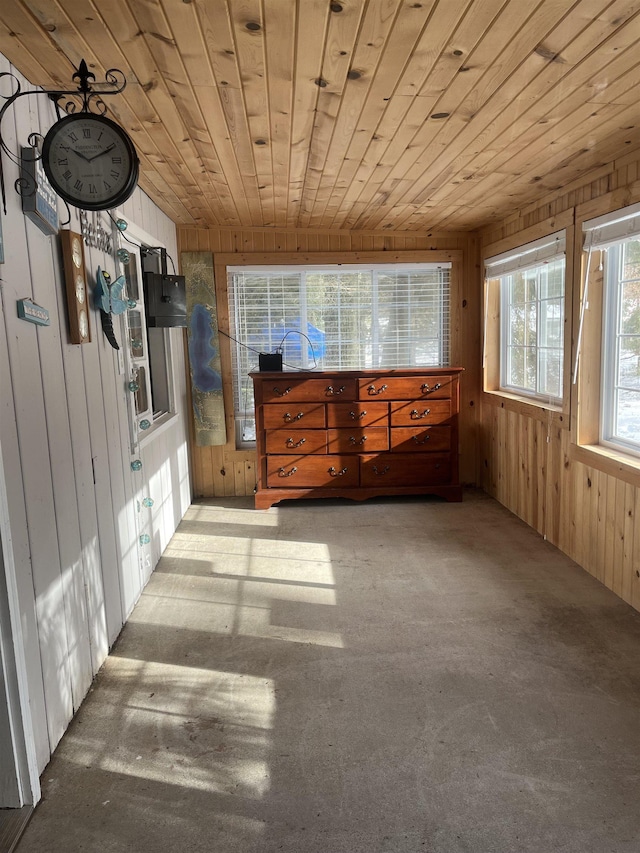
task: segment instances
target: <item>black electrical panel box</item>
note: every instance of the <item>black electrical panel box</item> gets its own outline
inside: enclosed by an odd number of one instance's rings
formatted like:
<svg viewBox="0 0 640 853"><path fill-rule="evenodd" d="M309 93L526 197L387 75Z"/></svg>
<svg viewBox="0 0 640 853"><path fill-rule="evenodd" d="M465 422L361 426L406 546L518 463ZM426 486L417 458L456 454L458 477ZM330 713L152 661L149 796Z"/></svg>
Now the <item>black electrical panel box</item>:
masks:
<svg viewBox="0 0 640 853"><path fill-rule="evenodd" d="M143 272L143 282L147 321L148 327L186 327L187 323L185 277L181 276L150 272Z"/></svg>

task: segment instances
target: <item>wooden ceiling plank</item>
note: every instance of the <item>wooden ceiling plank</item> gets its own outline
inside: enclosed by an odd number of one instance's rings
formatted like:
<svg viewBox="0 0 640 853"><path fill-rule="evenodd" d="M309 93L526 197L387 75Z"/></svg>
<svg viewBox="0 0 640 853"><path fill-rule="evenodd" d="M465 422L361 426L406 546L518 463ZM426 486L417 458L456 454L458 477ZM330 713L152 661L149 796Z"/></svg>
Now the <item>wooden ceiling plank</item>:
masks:
<svg viewBox="0 0 640 853"><path fill-rule="evenodd" d="M270 121L270 134L269 145L271 157L273 182L274 220L277 226L286 227L288 219L293 111L293 82L295 66L295 40L290 36L297 31L298 4L287 0L271 1L267 7L265 41L267 90Z"/></svg>
<svg viewBox="0 0 640 853"><path fill-rule="evenodd" d="M293 100L292 131L292 143L290 159L290 208L288 220L289 227L297 226L299 220L306 173L308 167L309 147L308 143L312 136L319 94L321 90L314 81L320 80L330 12L328 4L315 2L309 3L304 0L298 0L298 7L304 1L304 15L298 14L298 26L295 34L296 48Z"/></svg>
<svg viewBox="0 0 640 853"><path fill-rule="evenodd" d="M491 221L486 209L490 206L498 218L504 218L505 210L532 204L536 198L540 196L540 189L548 191L552 188L544 181L534 181L536 164L533 171L518 176L506 183L504 174L501 181L508 186L508 192L503 192L501 200L497 193L480 193L475 201L471 200L464 217L458 215L454 218L445 216L444 211L439 209L442 214L440 227L461 227L464 221L470 227L477 227ZM550 173L557 197L558 186L562 188L579 180L579 176L596 168L614 158L616 152L621 150L625 142L623 131L619 131L608 140L593 148L585 149L582 153L566 156L566 150L563 145L558 145L559 151L548 158ZM624 124L637 114L637 109L634 105L630 107L611 108L617 111L615 117L618 123ZM580 125L575 132L579 137L584 131Z"/></svg>
<svg viewBox="0 0 640 853"><path fill-rule="evenodd" d="M558 115L563 115L569 98L580 98L580 88L586 86L595 68L602 69L601 52L595 55L592 50L608 31L599 20L594 25L583 31L575 42L564 47L562 53L571 71L563 76L551 89L544 92L539 89L540 74L512 100L512 110L499 112L497 120L484 131L485 136L492 140L519 138L525 127L538 123L542 125L541 134L550 129L548 125L555 122L554 109ZM489 156L475 138L475 147L481 149L471 160L463 154L455 162L456 168L447 173L452 177L459 171L461 180L466 178L465 169L468 175L486 167L493 155ZM619 57L633 39L626 26L610 35L608 52L611 57ZM613 21L619 22L631 4L625 2L617 3L608 11L611 28ZM562 64L552 63L545 72L543 83L561 73ZM441 176L437 182L433 182L425 187L423 192L436 199L442 183ZM449 160L462 143L463 132L456 140L452 139L447 151ZM418 173L412 170L408 174L416 180ZM488 118L488 111L484 110L483 120Z"/></svg>
<svg viewBox="0 0 640 853"><path fill-rule="evenodd" d="M366 136L368 132L367 123L362 120L365 104L373 101L381 115L385 107L384 97L392 92L395 84L406 63L407 37L418 35L423 26L431 4L425 4L426 9L411 9L415 14L402 16L415 26L412 31L406 24L402 32L405 50L399 62L394 63L392 57L386 54L387 43L391 32L397 29L396 12L410 8L406 4L399 6L399 0L373 0L367 5L352 56L343 95L334 130L327 152L323 170L313 207L314 211L310 219L310 225L316 225L324 221L324 210L342 165L345 161L346 151L354 138ZM376 75L382 56L386 57L384 75ZM376 127L369 118L370 134ZM420 26L416 34L416 23Z"/></svg>
<svg viewBox="0 0 640 853"><path fill-rule="evenodd" d="M217 113L210 113L207 107L214 99L211 93L200 92L199 96L214 144L221 147L220 161L226 163L231 157L226 153L228 147L235 158L250 212L245 222L252 222L260 217L261 205L253 151L242 91L242 83L227 4L223 2L215 6L207 0L196 0L198 14L206 47L207 57L217 87L216 92L222 112L221 126L216 130ZM226 127L226 132L222 141L220 127ZM221 153L223 144L225 153Z"/></svg>
<svg viewBox="0 0 640 853"><path fill-rule="evenodd" d="M238 213L229 187L222 178L222 170L219 164L213 173L205 169L202 161L204 155L211 161L217 161L217 156L184 65L167 12L179 0L168 0L164 3L153 0L136 0L135 11L137 21L148 49L157 67L164 86L176 104L176 117L177 121L176 136L180 144L190 147L195 154L192 161L194 172L200 186L208 194L212 194L228 222L239 221ZM195 16L190 4L181 4L181 15L192 20L192 38L197 27Z"/></svg>
<svg viewBox="0 0 640 853"><path fill-rule="evenodd" d="M251 217L250 207L234 150L227 132L225 116L218 92L218 87L209 58L210 39L205 35L204 26L208 26L208 20L201 18L201 4L177 2L173 0L163 0L163 5L168 23L185 70L188 82L193 94L193 101L190 113L196 115L203 138L199 140L198 149L204 160L211 159L210 151L215 152L208 171L221 177L215 183L226 184L233 205L237 211L237 222L249 221Z"/></svg>
<svg viewBox="0 0 640 853"><path fill-rule="evenodd" d="M453 203L459 197L471 202L476 195L486 195L488 186L493 185L498 175L503 180L506 175L516 178L524 172L540 171L540 162L546 162L548 171L549 158L553 156L553 150L560 149L565 157L580 154L586 140L593 136L596 129L605 121L611 122L621 111L621 104L629 103L636 108L636 128L638 116L635 94L640 83L640 63L607 86L607 93L610 103L602 104L589 101L568 112L554 124L551 139L549 132L541 134L537 125L531 128L531 136L537 131L533 139L528 141L526 133L520 136L520 147L517 154L507 160L498 154L477 177L448 192L447 197ZM635 48L629 48L630 56L635 58L637 53ZM622 65L625 58L621 56L618 64ZM438 203L439 198L432 198L432 202ZM535 174L531 178L543 178Z"/></svg>
<svg viewBox="0 0 640 853"><path fill-rule="evenodd" d="M436 100L436 95L431 102L417 100L417 95L424 87L440 62L451 66L450 57L444 57L445 48L454 37L458 27L475 0L465 0L465 2L438 4L423 30L419 42L414 46L411 56L382 117L364 152L359 159L360 164L343 195L341 213L334 215L334 224L342 221L347 228L354 219L349 214L350 206L358 199L369 203L373 194L368 195L367 191L371 178L380 168L386 157L392 165L401 152L405 151L412 138L418 132ZM491 4L504 2L504 0L490 0ZM391 167L385 169L386 173Z"/></svg>
<svg viewBox="0 0 640 853"><path fill-rule="evenodd" d="M55 88L66 89L72 87L71 76L74 70L72 64L66 60L54 43L49 32L40 25L36 17L21 0L14 0L0 4L0 20L3 24L0 48L9 61L34 85L39 85L45 88Z"/></svg>
<svg viewBox="0 0 640 853"><path fill-rule="evenodd" d="M327 155L344 92L346 79L366 4L351 4L343 3L340 12L331 13L329 17L321 73L318 83L319 93L311 136L309 142L309 151L300 207L299 224L305 227L309 226L316 194L319 186Z"/></svg>
<svg viewBox="0 0 640 853"><path fill-rule="evenodd" d="M482 136L492 141L501 139L510 133L510 138L516 138L509 129L518 119L527 122L527 113L532 104L547 104L553 96L548 93L556 91L555 103L563 104L571 79L578 81L585 72L580 70L583 57L590 54L599 43L612 31L619 44L612 46L612 53L623 46L625 38L620 30L616 31L630 14L634 5L625 0L608 9L605 21L599 19L582 29L571 43L564 43L570 36L566 18L561 24L562 40L555 41L555 30L545 38L545 45L551 44L564 61L546 60L534 51L507 83L496 98L485 106L462 132L453 124L444 140L443 155L438 158L423 156L407 174L412 180L422 184L422 196L438 199L437 190L446 185L459 172L458 181L466 180L464 169L471 173L480 168L477 153L473 160L458 153L465 145L477 151L483 149ZM590 12L597 13L596 4L603 6L605 0L589 0ZM420 175L429 169L435 174L435 179L426 180ZM452 161L459 156L454 169L443 167ZM578 19L571 15L571 19L576 23L584 23L584 14ZM506 102L512 103L510 110L503 110ZM487 126L493 116L495 124ZM479 132L470 140L477 127ZM528 121L540 121L541 116ZM544 62L544 67L540 69L540 62Z"/></svg>
<svg viewBox="0 0 640 853"><path fill-rule="evenodd" d="M434 114L454 114L456 119L470 121L473 117L473 112L464 108L464 97L473 97L473 89L482 86L482 78L487 77L490 82L483 90L485 101L509 78L522 62L522 57L532 52L553 26L557 24L574 4L576 0L543 0L535 5L525 18L520 0L510 0L486 28L467 55L465 67L477 64L482 70L481 80L474 80L474 74L465 73L452 76L442 95L434 106ZM446 149L446 142L438 138L446 124L441 121L433 120L425 123L415 138L413 147L408 148L399 156L395 156L392 168L383 167L384 178L403 177L419 157L422 151L436 146L438 153ZM385 211L401 198L397 191L386 195L382 209L376 212L375 218L383 217ZM375 196L375 190L380 186L379 179L373 178L369 183L368 190L371 201ZM431 84L428 80L422 90L431 93ZM469 25L475 23L475 16L469 16L466 20ZM503 50L496 55L496 44L504 45ZM448 92L452 88L456 94L448 101ZM442 88L442 80L436 91ZM476 102L474 109L479 109Z"/></svg>
<svg viewBox="0 0 640 853"><path fill-rule="evenodd" d="M242 91L247 125L249 132L261 206L261 222L270 225L275 224L275 211L273 191L273 173L269 140L271 132L270 128L265 75L265 20L263 20L260 0L228 0L231 25L242 83ZM258 25L258 29L247 28L247 24Z"/></svg>

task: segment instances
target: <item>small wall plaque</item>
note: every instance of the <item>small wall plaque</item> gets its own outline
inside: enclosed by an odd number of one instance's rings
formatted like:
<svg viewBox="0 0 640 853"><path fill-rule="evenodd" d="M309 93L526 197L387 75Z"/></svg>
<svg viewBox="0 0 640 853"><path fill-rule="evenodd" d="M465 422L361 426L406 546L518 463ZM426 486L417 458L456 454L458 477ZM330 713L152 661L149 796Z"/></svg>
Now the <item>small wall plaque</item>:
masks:
<svg viewBox="0 0 640 853"><path fill-rule="evenodd" d="M18 317L32 323L43 326L48 326L50 323L50 316L48 310L37 305L30 300L25 298L17 301L17 307Z"/></svg>
<svg viewBox="0 0 640 853"><path fill-rule="evenodd" d="M40 159L36 159L36 149L32 147L21 147L21 157L24 171L26 172L28 185L23 191L22 198L22 204L23 212L48 236L58 233L59 223L57 204L57 197L46 177Z"/></svg>

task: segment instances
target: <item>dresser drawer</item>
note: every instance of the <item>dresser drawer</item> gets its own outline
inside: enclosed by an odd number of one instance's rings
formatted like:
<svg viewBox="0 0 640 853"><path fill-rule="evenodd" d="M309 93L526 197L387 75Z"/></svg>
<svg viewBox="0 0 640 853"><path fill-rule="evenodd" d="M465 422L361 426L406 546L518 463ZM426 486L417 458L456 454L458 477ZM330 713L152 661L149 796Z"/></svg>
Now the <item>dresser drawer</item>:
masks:
<svg viewBox="0 0 640 853"><path fill-rule="evenodd" d="M308 430L292 428L270 430L266 435L265 444L267 454L276 454L327 453L327 434L325 430Z"/></svg>
<svg viewBox="0 0 640 853"><path fill-rule="evenodd" d="M359 401L352 403L334 403L328 409L328 426L332 427L369 426L386 426L388 422L389 407L388 403Z"/></svg>
<svg viewBox="0 0 640 853"><path fill-rule="evenodd" d="M306 488L317 487L340 488L357 486L359 482L359 457L343 455L324 455L298 456L275 455L267 457L267 486L282 488Z"/></svg>
<svg viewBox="0 0 640 853"><path fill-rule="evenodd" d="M343 453L384 451L389 449L389 430L385 427L361 427L357 426L350 429L328 429L328 453Z"/></svg>
<svg viewBox="0 0 640 853"><path fill-rule="evenodd" d="M334 378L314 379L293 379L283 373L282 380L263 381L262 386L263 403L299 401L348 400L357 400L357 381L352 378L342 380Z"/></svg>
<svg viewBox="0 0 640 853"><path fill-rule="evenodd" d="M451 430L449 426L430 426L426 427L400 427L391 429L391 451L396 452L420 452L447 451L451 449Z"/></svg>
<svg viewBox="0 0 640 853"><path fill-rule="evenodd" d="M452 415L452 402L448 400L440 400L424 401L417 401L391 403L391 427L415 425L439 424L449 421Z"/></svg>
<svg viewBox="0 0 640 853"><path fill-rule="evenodd" d="M427 453L423 454L407 453L389 453L376 455L364 455L360 457L361 471L361 486L366 487L382 487L386 486L401 487L436 485L449 483L451 478L451 458L449 453Z"/></svg>
<svg viewBox="0 0 640 853"><path fill-rule="evenodd" d="M383 375L369 379L359 379L359 396L360 400L371 399L389 400L398 399L445 399L452 396L454 389L454 377L450 375L430 375L426 373L416 376L410 376L400 377Z"/></svg>
<svg viewBox="0 0 640 853"><path fill-rule="evenodd" d="M325 418L325 405L321 403L271 403L263 406L264 429L276 429L291 425L308 428L322 428L326 427Z"/></svg>

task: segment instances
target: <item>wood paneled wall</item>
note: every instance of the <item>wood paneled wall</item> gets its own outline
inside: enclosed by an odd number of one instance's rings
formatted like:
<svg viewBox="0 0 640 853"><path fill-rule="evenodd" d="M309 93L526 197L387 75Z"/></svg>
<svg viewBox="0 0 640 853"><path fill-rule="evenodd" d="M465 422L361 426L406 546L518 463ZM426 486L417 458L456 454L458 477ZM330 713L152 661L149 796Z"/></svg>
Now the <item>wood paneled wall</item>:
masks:
<svg viewBox="0 0 640 853"><path fill-rule="evenodd" d="M457 293L459 322L452 332L452 352L465 370L461 385L461 480L466 483L477 483L477 428L476 417L480 380L480 290L478 286L479 260L477 236L465 233L427 234L299 230L281 231L267 228L245 229L216 229L204 230L180 228L178 232L179 251L211 251L216 256L234 254L256 254L325 253L329 263L340 253L353 252L365 253L380 252L379 262L385 262L385 253L408 251L458 250L462 252L462 279ZM231 391L230 351L227 339L221 336L221 353L227 413L227 444L221 447L201 448L192 445L192 477L195 497L253 494L255 483L255 450L236 450ZM228 313L226 282L216 277L216 291L220 329L229 332L225 324Z"/></svg>
<svg viewBox="0 0 640 853"><path fill-rule="evenodd" d="M619 464L577 446L580 387L571 385L569 419L541 410L534 414L508 400L483 394L479 427L480 434L481 484L484 489L636 609L640 609L640 470ZM581 292L582 221L640 201L640 154L636 150L622 160L606 164L580 182L576 182L508 220L481 233L482 248L505 240L515 246L526 241L533 226L553 223L570 215L574 225L574 245L567 245L567 254L573 252L573 273L567 281L573 308L573 333L572 350L574 360Z"/></svg>

